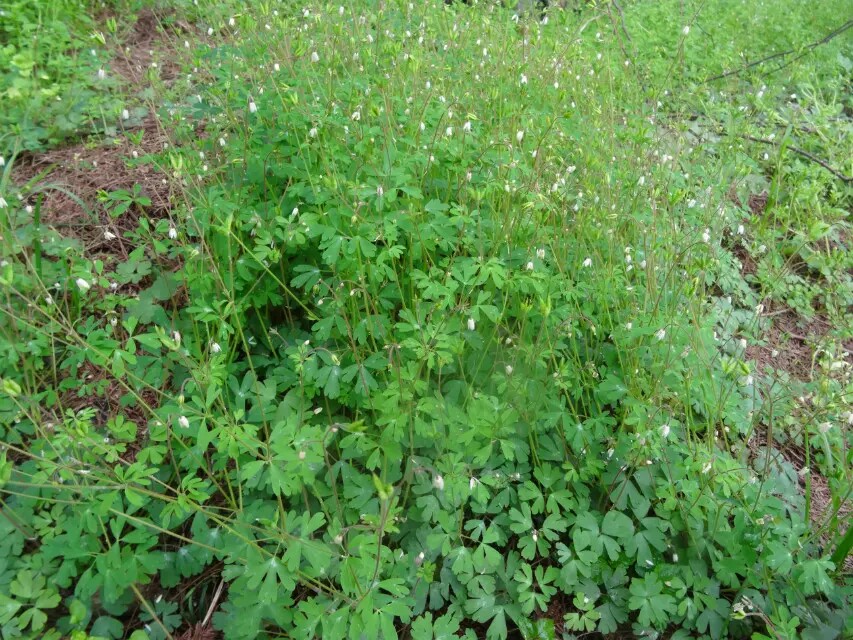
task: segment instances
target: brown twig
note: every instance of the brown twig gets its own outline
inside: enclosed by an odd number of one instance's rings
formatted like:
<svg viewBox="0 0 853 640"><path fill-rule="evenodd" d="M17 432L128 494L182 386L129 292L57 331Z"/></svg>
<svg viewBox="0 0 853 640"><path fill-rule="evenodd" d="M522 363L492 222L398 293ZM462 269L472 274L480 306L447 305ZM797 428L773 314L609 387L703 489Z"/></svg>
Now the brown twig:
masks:
<svg viewBox="0 0 853 640"><path fill-rule="evenodd" d="M803 157L819 165L831 173L844 182L853 182L853 176L848 176L836 169L820 158L809 152L789 144L786 148ZM748 135L739 136L754 142L780 147L779 143L768 139L755 137Z"/></svg>
<svg viewBox="0 0 853 640"><path fill-rule="evenodd" d="M748 64L738 69L732 70L707 78L703 83L708 83L731 76L739 74L751 68L770 61L787 56L793 53L801 52L799 56L794 59L798 59L819 46L826 43L853 27L853 20L849 20L843 25L828 34L822 39L807 45L801 49L793 49L775 53Z"/></svg>

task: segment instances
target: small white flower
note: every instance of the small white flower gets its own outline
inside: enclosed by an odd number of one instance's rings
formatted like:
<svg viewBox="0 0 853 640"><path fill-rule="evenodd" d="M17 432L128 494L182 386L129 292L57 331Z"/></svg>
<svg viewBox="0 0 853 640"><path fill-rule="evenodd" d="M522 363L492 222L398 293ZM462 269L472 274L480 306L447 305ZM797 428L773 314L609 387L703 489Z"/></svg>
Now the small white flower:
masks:
<svg viewBox="0 0 853 640"><path fill-rule="evenodd" d="M475 331L476 327L476 322L474 318L468 318L467 323L467 327L469 331Z"/></svg>
<svg viewBox="0 0 853 640"><path fill-rule="evenodd" d="M669 436L671 429L669 424L663 424L661 428L661 434L663 438L667 438Z"/></svg>
<svg viewBox="0 0 853 640"><path fill-rule="evenodd" d="M316 51L311 53L311 60L314 64L315 63L319 62L320 58L318 53Z"/></svg>
<svg viewBox="0 0 853 640"><path fill-rule="evenodd" d="M467 132L465 133L471 132L472 126L470 121L466 121L463 125L463 132Z"/></svg>
<svg viewBox="0 0 853 640"><path fill-rule="evenodd" d="M104 80L106 76L106 71L102 68L98 70L97 75L99 80Z"/></svg>
<svg viewBox="0 0 853 640"><path fill-rule="evenodd" d="M109 231L104 231L103 236L105 240L110 241L115 240L117 236L113 233Z"/></svg>
<svg viewBox="0 0 853 640"><path fill-rule="evenodd" d="M664 340L666 336L666 332L665 329L661 328L655 334L656 338L660 341Z"/></svg>
<svg viewBox="0 0 853 640"><path fill-rule="evenodd" d="M469 490L472 491L480 484L480 482L477 478L472 476L469 480Z"/></svg>
<svg viewBox="0 0 853 640"><path fill-rule="evenodd" d="M452 136L453 134L453 128L451 127L447 127L445 131L445 135L448 137Z"/></svg>
<svg viewBox="0 0 853 640"><path fill-rule="evenodd" d="M633 323L631 322L627 322L625 326L626 330L632 330L633 326Z"/></svg>
<svg viewBox="0 0 853 640"><path fill-rule="evenodd" d="M46 303L46 304L51 305L55 302L50 294L47 294L44 299Z"/></svg>
<svg viewBox="0 0 853 640"><path fill-rule="evenodd" d="M207 31L207 35L210 36L212 36L214 32L213 28L211 27L209 27Z"/></svg>
<svg viewBox="0 0 853 640"><path fill-rule="evenodd" d="M520 80L520 84L523 85L529 84L528 83L528 79L526 75L525 74L521 74Z"/></svg>
<svg viewBox="0 0 853 640"><path fill-rule="evenodd" d="M520 143L523 141L524 137L524 131L520 130L516 132L516 140Z"/></svg>
<svg viewBox="0 0 853 640"><path fill-rule="evenodd" d="M130 116L129 112L127 109L123 109L121 115L122 120L128 120Z"/></svg>
<svg viewBox="0 0 853 640"><path fill-rule="evenodd" d="M0 156L0 168L5 166L5 158L2 156Z"/></svg>
<svg viewBox="0 0 853 640"><path fill-rule="evenodd" d="M256 103L252 100L250 98L249 107L249 112L253 114L257 112L257 107Z"/></svg>
<svg viewBox="0 0 853 640"><path fill-rule="evenodd" d="M181 342L182 337L179 331L173 331L172 336L173 339L175 343L180 344Z"/></svg>
<svg viewBox="0 0 853 640"><path fill-rule="evenodd" d="M682 34L686 36L688 35L690 30L690 26L689 25L685 25L682 30Z"/></svg>
<svg viewBox="0 0 853 640"><path fill-rule="evenodd" d="M338 11L339 15L339 16L343 16L345 11L345 8L342 6L340 6Z"/></svg>
<svg viewBox="0 0 853 640"><path fill-rule="evenodd" d="M439 491L443 491L445 485L443 477L439 473L433 477L433 487Z"/></svg>
<svg viewBox="0 0 853 640"><path fill-rule="evenodd" d="M228 25L232 27L235 26L235 19L236 18L232 17L230 19L229 17Z"/></svg>
<svg viewBox="0 0 853 640"><path fill-rule="evenodd" d="M542 259L544 259L546 253L544 248L541 248L537 249L536 254L537 258Z"/></svg>
<svg viewBox="0 0 853 640"><path fill-rule="evenodd" d="M356 122L360 121L361 117L361 113L357 110L358 111L353 112L351 116L351 120Z"/></svg>
<svg viewBox="0 0 853 640"><path fill-rule="evenodd" d="M304 460L306 457L306 451L302 450L301 449L298 453L298 457L300 460Z"/></svg>
<svg viewBox="0 0 853 640"><path fill-rule="evenodd" d="M534 269L534 263L531 261L529 261L526 265L526 267L525 267L527 271L533 271Z"/></svg>
<svg viewBox="0 0 853 640"><path fill-rule="evenodd" d="M592 265L592 260L589 256L583 261L582 266L586 268L593 266Z"/></svg>
<svg viewBox="0 0 853 640"><path fill-rule="evenodd" d="M187 429L189 426L189 421L187 417L183 415L182 415L178 418L178 422L181 428Z"/></svg>
<svg viewBox="0 0 853 640"><path fill-rule="evenodd" d="M677 553L673 553L672 557L672 561L675 563L677 563L679 559L679 557Z"/></svg>
<svg viewBox="0 0 853 640"><path fill-rule="evenodd" d="M710 472L712 468L712 463L708 462L703 466L702 470L702 474L706 474Z"/></svg>
<svg viewBox="0 0 853 640"><path fill-rule="evenodd" d="M425 123L423 122L421 122L419 126L420 131L423 132L425 129Z"/></svg>
<svg viewBox="0 0 853 640"><path fill-rule="evenodd" d="M513 371L513 367L510 365L506 365L505 370L506 375L512 375Z"/></svg>
<svg viewBox="0 0 853 640"><path fill-rule="evenodd" d="M740 224L737 228L737 234L739 235L743 235L745 231L744 225Z"/></svg>
<svg viewBox="0 0 853 640"><path fill-rule="evenodd" d="M4 197L0 197L0 209L4 209L7 208L8 204Z"/></svg>
<svg viewBox="0 0 853 640"><path fill-rule="evenodd" d="M639 186L643 186L645 183L645 176L641 175L639 179L638 180L638 184Z"/></svg>
<svg viewBox="0 0 853 640"><path fill-rule="evenodd" d="M384 194L384 190L382 186L380 184L376 189L376 193L379 198L382 198Z"/></svg>
<svg viewBox="0 0 853 640"><path fill-rule="evenodd" d="M279 72L280 70L280 64L276 62L273 66L274 70L274 71Z"/></svg>
<svg viewBox="0 0 853 640"><path fill-rule="evenodd" d="M739 341L739 345L741 349L746 349L747 347L747 341L745 338L741 338Z"/></svg>
<svg viewBox="0 0 853 640"><path fill-rule="evenodd" d="M312 127L309 131L309 137L314 138L316 138L318 134L318 130L316 127Z"/></svg>
<svg viewBox="0 0 853 640"><path fill-rule="evenodd" d="M178 233L175 227L174 226L170 226L168 232L168 237L171 239L175 239L178 237Z"/></svg>
<svg viewBox="0 0 853 640"><path fill-rule="evenodd" d="M212 353L216 354L220 353L222 349L220 344L216 342L212 342L210 348Z"/></svg>
<svg viewBox="0 0 853 640"><path fill-rule="evenodd" d="M225 147L226 145L226 140L222 137L221 136L218 140L218 143L220 147Z"/></svg>
<svg viewBox="0 0 853 640"><path fill-rule="evenodd" d="M707 227L702 234L702 239L705 244L709 243L710 239L710 231Z"/></svg>
<svg viewBox="0 0 853 640"><path fill-rule="evenodd" d="M75 282L77 287L81 292L85 292L89 290L91 286L89 282L82 278L77 278Z"/></svg>

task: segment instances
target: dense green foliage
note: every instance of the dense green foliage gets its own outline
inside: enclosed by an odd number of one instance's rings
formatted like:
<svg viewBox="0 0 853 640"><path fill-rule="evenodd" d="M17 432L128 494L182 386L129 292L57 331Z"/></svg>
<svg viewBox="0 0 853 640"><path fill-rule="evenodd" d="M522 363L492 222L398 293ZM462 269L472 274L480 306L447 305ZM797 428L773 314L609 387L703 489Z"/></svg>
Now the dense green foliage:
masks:
<svg viewBox="0 0 853 640"><path fill-rule="evenodd" d="M188 50L191 90L167 97L175 144L154 161L182 193L168 217L140 219L114 256L96 255L43 222L39 199L12 187L10 159L4 173L0 427L0 627L4 638L168 638L208 618L228 638L505 638L516 629L526 638L574 638L590 633L682 638L842 638L851 633L853 585L842 569L850 542L841 522L851 489L850 368L842 348L850 333L849 183L789 148L806 148L849 175L850 40L834 39L765 81L766 66L710 83L707 78L741 65L741 46L760 54L808 44L836 27L844 2L825 2L816 10L791 0L754 10L773 27L759 33L741 20L742 2L643 2L551 12L543 23L498 7L365 1L332 6L238 8L220 3L191 15L209 40ZM804 379L753 363L746 349L766 343L773 304L831 323ZM811 475L826 483L832 504L815 518ZM801 446L811 470L795 469L773 441ZM118 217L147 204L138 194L117 193ZM811 24L791 33L790 15L809 13ZM20 120L22 138L50 139ZM748 204L765 191L766 209Z"/></svg>

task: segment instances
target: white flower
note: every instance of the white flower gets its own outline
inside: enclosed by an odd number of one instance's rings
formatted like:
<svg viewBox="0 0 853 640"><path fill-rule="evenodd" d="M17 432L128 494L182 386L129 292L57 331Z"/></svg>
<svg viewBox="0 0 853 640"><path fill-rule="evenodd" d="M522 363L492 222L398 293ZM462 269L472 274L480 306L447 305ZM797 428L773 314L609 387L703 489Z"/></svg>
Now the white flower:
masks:
<svg viewBox="0 0 853 640"><path fill-rule="evenodd" d="M589 256L583 261L582 266L586 268L593 266L592 265L592 260Z"/></svg>
<svg viewBox="0 0 853 640"><path fill-rule="evenodd" d="M524 131L520 130L516 133L516 139L520 144L523 140L524 136Z"/></svg>
<svg viewBox="0 0 853 640"><path fill-rule="evenodd" d="M54 301L51 295L47 294L44 299L47 305L52 305Z"/></svg>
<svg viewBox="0 0 853 640"><path fill-rule="evenodd" d="M472 491L480 484L480 482L477 478L472 476L469 480L469 490Z"/></svg>
<svg viewBox="0 0 853 640"><path fill-rule="evenodd" d="M174 226L170 226L168 232L168 237L171 239L175 239L178 237L178 233L175 227Z"/></svg>
<svg viewBox="0 0 853 640"><path fill-rule="evenodd" d="M314 64L315 63L319 62L320 59L318 54L316 51L311 53L311 60Z"/></svg>
<svg viewBox="0 0 853 640"><path fill-rule="evenodd" d="M256 103L252 100L250 98L249 107L249 112L253 114L257 112L257 107Z"/></svg>
<svg viewBox="0 0 853 640"><path fill-rule="evenodd" d="M707 227L702 234L702 239L704 243L708 243L710 240L710 231Z"/></svg>
<svg viewBox="0 0 853 640"><path fill-rule="evenodd" d="M512 375L513 371L513 367L510 365L506 365L505 369L506 375Z"/></svg>
<svg viewBox="0 0 853 640"><path fill-rule="evenodd" d="M78 288L81 292L85 292L89 290L91 286L89 282L82 278L77 278L75 282Z"/></svg>
<svg viewBox="0 0 853 640"><path fill-rule="evenodd" d="M664 340L666 336L666 332L665 329L661 328L655 334L656 338L660 341Z"/></svg>
<svg viewBox="0 0 853 640"><path fill-rule="evenodd" d="M235 19L234 17L230 17L228 23L230 27L231 25L231 27L235 26Z"/></svg>
<svg viewBox="0 0 853 640"><path fill-rule="evenodd" d="M106 76L105 70L102 68L98 70L97 75L99 80L104 80Z"/></svg>
<svg viewBox="0 0 853 640"><path fill-rule="evenodd" d="M685 25L682 30L683 35L687 36L689 33L690 29L689 25Z"/></svg>
<svg viewBox="0 0 853 640"><path fill-rule="evenodd" d="M627 322L625 326L626 330L632 330L633 326L633 323L631 322Z"/></svg>
<svg viewBox="0 0 853 640"><path fill-rule="evenodd" d="M645 183L645 176L641 175L639 179L638 180L638 184L639 186L643 186Z"/></svg>
<svg viewBox="0 0 853 640"><path fill-rule="evenodd" d="M445 485L443 477L439 474L434 476L432 483L435 489L439 491L443 491Z"/></svg>
<svg viewBox="0 0 853 640"><path fill-rule="evenodd" d="M463 132L471 132L471 130L472 126L470 121L466 121L463 126Z"/></svg>
<svg viewBox="0 0 853 640"><path fill-rule="evenodd" d="M526 265L526 267L525 267L527 271L533 271L534 269L534 263L531 261L529 261Z"/></svg>
<svg viewBox="0 0 853 640"><path fill-rule="evenodd" d="M525 74L521 74L520 83L521 85L525 85L528 84L528 79L526 75Z"/></svg>
<svg viewBox="0 0 853 640"><path fill-rule="evenodd" d="M429 90L431 89L431 85L432 86L430 81L426 81L425 86L426 89Z"/></svg>
<svg viewBox="0 0 853 640"><path fill-rule="evenodd" d="M187 417L183 415L181 415L178 419L178 423L182 428L187 429L189 426L189 421Z"/></svg>
<svg viewBox="0 0 853 640"><path fill-rule="evenodd" d="M173 331L172 336L173 340L178 344L180 344L182 337L179 331Z"/></svg>
<svg viewBox="0 0 853 640"><path fill-rule="evenodd" d="M476 322L474 318L468 318L467 323L467 327L469 331L475 331L476 327Z"/></svg>
<svg viewBox="0 0 853 640"><path fill-rule="evenodd" d="M130 116L129 112L127 109L123 109L121 115L122 120L128 120Z"/></svg>
<svg viewBox="0 0 853 640"><path fill-rule="evenodd" d="M544 259L546 253L544 248L541 248L537 249L536 254L537 258L542 259Z"/></svg>
<svg viewBox="0 0 853 640"><path fill-rule="evenodd" d="M453 128L451 127L447 127L445 133L446 136L449 137L453 135Z"/></svg>
<svg viewBox="0 0 853 640"><path fill-rule="evenodd" d="M225 147L226 145L226 140L222 137L221 136L218 140L220 147Z"/></svg>
<svg viewBox="0 0 853 640"><path fill-rule="evenodd" d="M382 198L384 194L384 190L382 186L380 184L376 189L376 193L379 198Z"/></svg>
<svg viewBox="0 0 853 640"><path fill-rule="evenodd" d="M274 70L274 71L279 72L280 70L280 64L276 62L273 66Z"/></svg>
<svg viewBox="0 0 853 640"><path fill-rule="evenodd" d="M671 429L669 424L664 424L660 429L662 437L666 439L669 435Z"/></svg>
<svg viewBox="0 0 853 640"><path fill-rule="evenodd" d="M712 464L713 463L709 462L704 465L702 469L702 473L705 474L709 473L712 468Z"/></svg>
<svg viewBox="0 0 853 640"><path fill-rule="evenodd" d="M117 236L113 233L109 231L104 231L103 236L105 240L110 241L115 240Z"/></svg>
<svg viewBox="0 0 853 640"><path fill-rule="evenodd" d="M212 353L216 354L220 353L222 349L220 344L216 342L212 342L214 343L211 343L210 348Z"/></svg>
<svg viewBox="0 0 853 640"><path fill-rule="evenodd" d="M342 6L340 6L338 12L340 16L343 16L345 11L345 8Z"/></svg>
<svg viewBox="0 0 853 640"><path fill-rule="evenodd" d="M0 197L0 209L4 209L7 208L8 204L4 197Z"/></svg>
<svg viewBox="0 0 853 640"><path fill-rule="evenodd" d="M351 116L351 120L354 121L360 121L361 117L361 113L357 110L358 111L353 112Z"/></svg>
<svg viewBox="0 0 853 640"><path fill-rule="evenodd" d="M309 137L314 138L316 138L318 134L318 130L316 127L312 127L309 131Z"/></svg>
<svg viewBox="0 0 853 640"><path fill-rule="evenodd" d="M745 231L744 225L740 224L737 229L737 234L739 235L743 235Z"/></svg>
<svg viewBox="0 0 853 640"><path fill-rule="evenodd" d="M2 156L0 156L0 167L4 167L5 165L5 158Z"/></svg>
<svg viewBox="0 0 853 640"><path fill-rule="evenodd" d="M739 345L741 349L746 349L747 347L747 341L745 338L741 338L739 341Z"/></svg>

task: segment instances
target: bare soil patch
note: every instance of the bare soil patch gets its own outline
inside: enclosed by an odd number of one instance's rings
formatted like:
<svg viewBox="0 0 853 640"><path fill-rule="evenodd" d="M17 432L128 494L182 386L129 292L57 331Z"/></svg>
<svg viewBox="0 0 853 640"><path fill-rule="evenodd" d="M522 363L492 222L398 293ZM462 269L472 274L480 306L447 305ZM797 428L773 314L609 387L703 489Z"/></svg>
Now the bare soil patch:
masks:
<svg viewBox="0 0 853 640"><path fill-rule="evenodd" d="M29 185L31 189L42 193L42 224L53 227L62 235L80 240L88 255L120 253L125 254L122 243L122 233L135 229L142 211L132 206L123 216L112 218L98 200L98 193L125 190L130 192L136 184L141 185L141 194L151 199L151 205L144 213L152 218L162 217L169 212L173 193L171 183L151 164L134 160L134 153L140 157L162 151L168 139L154 116L150 116L143 122L141 143L135 146L126 136L115 140L112 144L97 146L84 142L19 158L13 172L13 180L20 185ZM117 240L108 240L105 232L118 236Z"/></svg>

